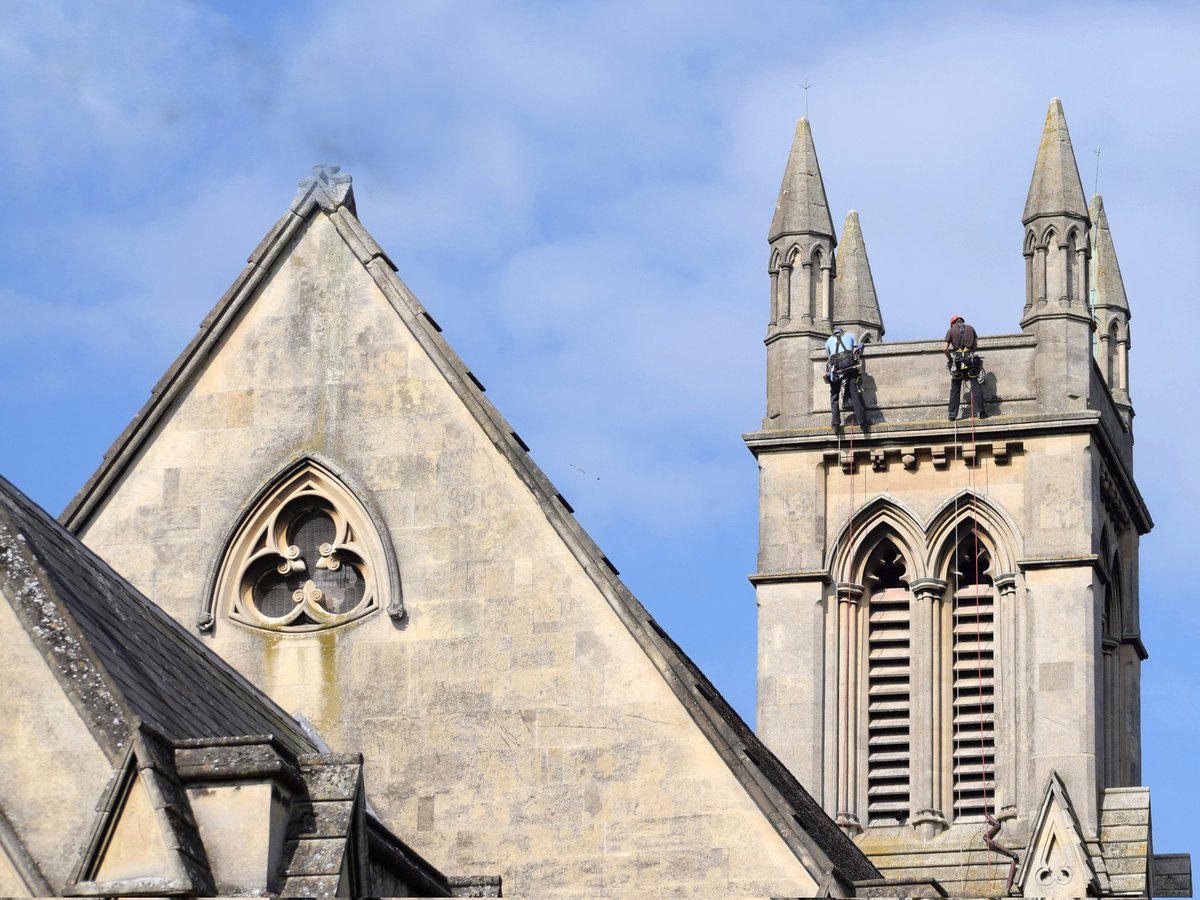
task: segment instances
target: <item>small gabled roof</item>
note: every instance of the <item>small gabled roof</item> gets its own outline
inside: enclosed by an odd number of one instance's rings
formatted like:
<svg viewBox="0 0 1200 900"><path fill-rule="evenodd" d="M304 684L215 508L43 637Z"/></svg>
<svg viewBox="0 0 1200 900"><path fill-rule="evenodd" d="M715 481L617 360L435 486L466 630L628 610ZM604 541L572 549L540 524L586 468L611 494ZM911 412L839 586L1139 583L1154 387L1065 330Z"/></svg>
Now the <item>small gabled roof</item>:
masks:
<svg viewBox="0 0 1200 900"><path fill-rule="evenodd" d="M1096 293L1094 306L1121 310L1125 312L1127 320L1131 315L1120 269L1104 207L1102 197L1098 194L1093 197L1089 210L1092 222L1094 281L1094 286Z"/></svg>
<svg viewBox="0 0 1200 900"><path fill-rule="evenodd" d="M1025 225L1037 217L1064 215L1088 219L1087 206L1061 101L1053 97L1049 106L1022 220Z"/></svg>
<svg viewBox="0 0 1200 900"><path fill-rule="evenodd" d="M151 397L105 455L104 461L59 518L73 532L81 531L134 460L170 407L200 371L232 322L253 299L264 278L309 217L324 213L460 400L538 502L548 521L777 833L805 865L850 889L850 882L881 877L875 866L837 826L668 636L621 581L615 568L578 522L556 488L529 455L528 448L486 395L442 334L439 326L396 274L395 266L354 215L349 177L323 165L304 181L290 208L260 242L243 271L203 321L200 330L152 391ZM817 224L832 238L832 226L807 121L801 120L788 172L814 173L814 186L798 180L794 189L803 189L805 197L796 196L786 176L780 202L803 203L822 220ZM326 181L320 172L331 172L342 179Z"/></svg>
<svg viewBox="0 0 1200 900"><path fill-rule="evenodd" d="M836 243L831 217L808 118L801 118L797 125L768 237L769 242L788 234L814 234L828 237Z"/></svg>
<svg viewBox="0 0 1200 900"><path fill-rule="evenodd" d="M833 304L833 325L852 325L874 328L882 339L884 332L883 321L857 212L852 210L847 214L837 257L837 274L834 285Z"/></svg>
<svg viewBox="0 0 1200 900"><path fill-rule="evenodd" d="M271 734L294 754L312 753L316 749L294 720L252 684L123 579L83 543L6 480L0 477L0 580L20 620L109 758L122 754L143 723L168 740Z"/></svg>

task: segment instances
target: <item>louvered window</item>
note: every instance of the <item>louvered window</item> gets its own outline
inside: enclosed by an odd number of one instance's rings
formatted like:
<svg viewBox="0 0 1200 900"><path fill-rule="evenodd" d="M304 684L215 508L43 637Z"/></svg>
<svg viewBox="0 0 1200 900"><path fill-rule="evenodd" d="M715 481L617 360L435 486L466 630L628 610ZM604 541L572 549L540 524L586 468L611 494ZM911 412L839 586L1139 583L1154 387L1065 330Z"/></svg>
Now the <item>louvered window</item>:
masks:
<svg viewBox="0 0 1200 900"><path fill-rule="evenodd" d="M953 686L953 807L955 820L982 818L992 807L995 793L995 592L989 572L990 562L986 549L972 533L959 543L956 555L952 644Z"/></svg>
<svg viewBox="0 0 1200 900"><path fill-rule="evenodd" d="M873 556L874 564L867 575L871 591L868 608L868 695L867 714L868 748L867 765L868 823L872 825L904 824L908 819L910 807L910 622L911 594L903 577L905 569L902 557L891 542L885 540Z"/></svg>

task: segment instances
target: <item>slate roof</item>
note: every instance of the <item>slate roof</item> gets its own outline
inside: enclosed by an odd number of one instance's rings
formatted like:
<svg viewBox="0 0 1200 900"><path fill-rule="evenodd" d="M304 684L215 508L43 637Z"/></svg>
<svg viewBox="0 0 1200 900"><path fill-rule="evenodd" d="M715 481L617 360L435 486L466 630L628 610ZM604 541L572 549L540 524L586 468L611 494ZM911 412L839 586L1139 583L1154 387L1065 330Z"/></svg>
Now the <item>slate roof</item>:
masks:
<svg viewBox="0 0 1200 900"><path fill-rule="evenodd" d="M325 817L312 815L313 804L353 807L361 791L361 757L323 753L287 713L135 589L74 536L4 478L0 476L0 582L17 615L109 759L119 766L132 754L143 777L151 778L167 805L168 851L179 867L179 880L154 885L208 895L215 891L202 843L179 778L173 751L202 739L261 737L291 753L307 786L291 817L289 853L282 874L285 884L303 894L318 888L332 896L339 877L311 874L312 859L294 849L307 840L327 844L347 841L347 834L330 831ZM448 879L367 812L368 845L361 848L373 874L391 873L389 884L418 889L425 896L450 896ZM115 779L98 807L102 813L80 870L100 851L100 840L120 798ZM332 779L319 773L332 768L353 771L341 794L331 793ZM324 826L324 831L304 831L314 822Z"/></svg>
<svg viewBox="0 0 1200 900"><path fill-rule="evenodd" d="M549 523L680 700L738 780L793 852L815 872L827 872L832 880L878 879L881 874L760 740L620 580L618 571L578 522L561 494L529 454L529 449L485 394L482 386L442 335L440 327L397 275L395 265L357 219L350 177L331 166L316 166L311 177L302 180L292 204L249 257L246 267L201 323L200 330L154 388L150 398L105 455L104 461L59 518L73 533L83 531L102 504L109 489L118 484L169 409L206 364L232 322L253 299L258 288L309 217L324 213L466 408L538 502ZM807 121L801 120L788 170L804 176L798 184L817 221L801 226L834 234ZM786 176L781 203L790 184Z"/></svg>
<svg viewBox="0 0 1200 900"><path fill-rule="evenodd" d="M253 685L124 580L86 546L6 480L0 477L0 577L8 580L20 618L111 758L125 746L126 740L142 722L169 740L270 734L295 755L314 753L316 748L293 719Z"/></svg>

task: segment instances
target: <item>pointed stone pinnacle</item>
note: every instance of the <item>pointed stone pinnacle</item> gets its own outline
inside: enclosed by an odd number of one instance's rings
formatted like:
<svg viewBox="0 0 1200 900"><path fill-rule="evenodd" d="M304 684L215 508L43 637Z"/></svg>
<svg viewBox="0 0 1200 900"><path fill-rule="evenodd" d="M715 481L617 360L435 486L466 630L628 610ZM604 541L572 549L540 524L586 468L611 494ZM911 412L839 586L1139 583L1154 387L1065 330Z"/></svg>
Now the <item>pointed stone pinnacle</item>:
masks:
<svg viewBox="0 0 1200 900"><path fill-rule="evenodd" d="M1022 221L1026 224L1038 217L1060 215L1087 218L1087 207L1061 101L1054 97L1050 103L1036 161Z"/></svg>
<svg viewBox="0 0 1200 900"><path fill-rule="evenodd" d="M833 321L836 325L851 326L860 333L870 328L878 339L883 337L883 322L857 212L852 209L847 215L841 238L841 243L837 258L837 274L834 286Z"/></svg>
<svg viewBox="0 0 1200 900"><path fill-rule="evenodd" d="M1131 317L1127 297L1101 195L1094 195L1089 209L1092 223L1092 245L1094 273L1095 301L1094 305L1098 308L1104 307L1124 311L1127 319Z"/></svg>
<svg viewBox="0 0 1200 900"><path fill-rule="evenodd" d="M798 122L769 234L769 242L785 234L817 234L834 239L833 227L809 122L805 117Z"/></svg>

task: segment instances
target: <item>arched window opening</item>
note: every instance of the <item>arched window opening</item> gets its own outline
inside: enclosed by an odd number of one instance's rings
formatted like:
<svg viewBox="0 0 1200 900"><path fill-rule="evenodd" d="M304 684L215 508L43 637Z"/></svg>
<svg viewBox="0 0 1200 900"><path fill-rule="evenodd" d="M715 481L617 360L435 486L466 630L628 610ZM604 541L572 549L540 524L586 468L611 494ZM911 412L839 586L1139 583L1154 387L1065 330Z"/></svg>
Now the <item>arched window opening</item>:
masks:
<svg viewBox="0 0 1200 900"><path fill-rule="evenodd" d="M818 246L810 256L811 262L807 267L809 276L808 281L808 307L810 316L814 322L823 315L821 304L822 254Z"/></svg>
<svg viewBox="0 0 1200 900"><path fill-rule="evenodd" d="M211 609L225 609L231 621L270 631L312 631L344 624L371 613L387 602L391 586L387 550L358 498L322 467L309 461L292 469L258 502L234 533L218 571ZM389 606L390 615L403 615L398 594Z"/></svg>
<svg viewBox="0 0 1200 900"><path fill-rule="evenodd" d="M1119 355L1119 342L1118 321L1114 318L1107 331L1107 339L1105 343L1105 363L1104 370L1107 382L1112 390L1121 387L1118 359Z"/></svg>
<svg viewBox="0 0 1200 900"><path fill-rule="evenodd" d="M911 662L911 595L906 577L907 565L893 541L885 537L872 554L865 569L866 589L870 592L868 605L867 792L868 825L898 825L907 822L910 811Z"/></svg>
<svg viewBox="0 0 1200 900"><path fill-rule="evenodd" d="M1063 251L1065 255L1063 262L1066 277L1065 296L1073 300L1079 299L1083 296L1080 289L1082 282L1079 269L1079 258L1077 252L1077 235L1073 230L1068 236L1066 245Z"/></svg>
<svg viewBox="0 0 1200 900"><path fill-rule="evenodd" d="M995 794L995 595L991 570L991 554L973 525L958 542L952 561L949 581L953 590L951 649L952 659L952 758L953 812L956 820L981 818L988 812Z"/></svg>

